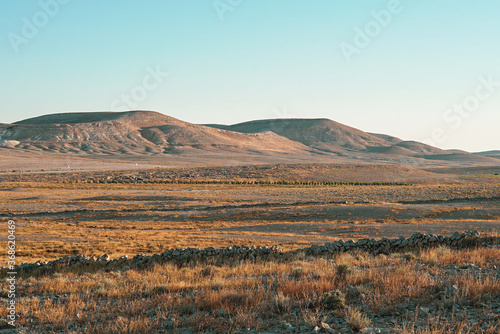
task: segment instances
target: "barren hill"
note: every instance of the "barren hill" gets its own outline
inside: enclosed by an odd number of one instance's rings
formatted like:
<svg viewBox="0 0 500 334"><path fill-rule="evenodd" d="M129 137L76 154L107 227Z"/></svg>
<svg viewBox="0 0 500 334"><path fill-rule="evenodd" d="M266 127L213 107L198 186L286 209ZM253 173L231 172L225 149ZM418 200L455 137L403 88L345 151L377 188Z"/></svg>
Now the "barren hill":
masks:
<svg viewBox="0 0 500 334"><path fill-rule="evenodd" d="M494 151L489 151L476 153L476 154L489 157L500 158L500 150L492 150Z"/></svg>
<svg viewBox="0 0 500 334"><path fill-rule="evenodd" d="M500 163L495 154L488 154L478 155L458 150L444 150L415 141L406 141L386 134L368 133L328 119L269 119L267 120L258 120L230 125L208 124L207 126L244 133L259 133L267 131L271 131L279 135L298 142L320 151L334 153L340 156L354 157L366 161L371 158L378 159L403 159L408 157L425 160L452 161L466 161L488 163Z"/></svg>
<svg viewBox="0 0 500 334"><path fill-rule="evenodd" d="M11 125L0 125L0 139L7 143L10 147L66 153L119 154L156 154L165 153L180 154L187 150L200 149L208 151L215 151L220 150L238 152L289 153L309 151L308 147L279 136L271 132L255 134L244 134L192 124L153 111L133 111L129 112L77 113L56 114L38 117L18 122Z"/></svg>
<svg viewBox="0 0 500 334"><path fill-rule="evenodd" d="M229 165L276 163L301 163L305 162L330 163L384 163L414 166L422 165L429 166L449 165L500 164L496 154L479 155L457 150L447 151L413 141L405 141L389 135L368 133L328 119L290 119L258 120L232 125L199 125L190 123L152 111L64 113L36 117L10 124L0 124L0 151L3 157L11 156L13 160L4 166L20 164L19 156L28 161L26 154L35 152L53 160L86 157L92 159L108 159L126 161L141 161L152 164L187 165Z"/></svg>
<svg viewBox="0 0 500 334"><path fill-rule="evenodd" d="M391 142L382 138L328 119L271 119L267 120L260 120L241 123L229 126L211 125L211 126L243 133L259 133L267 131L271 131L279 135L318 149L330 151L341 151L345 149L356 150L363 150L370 147L391 146Z"/></svg>

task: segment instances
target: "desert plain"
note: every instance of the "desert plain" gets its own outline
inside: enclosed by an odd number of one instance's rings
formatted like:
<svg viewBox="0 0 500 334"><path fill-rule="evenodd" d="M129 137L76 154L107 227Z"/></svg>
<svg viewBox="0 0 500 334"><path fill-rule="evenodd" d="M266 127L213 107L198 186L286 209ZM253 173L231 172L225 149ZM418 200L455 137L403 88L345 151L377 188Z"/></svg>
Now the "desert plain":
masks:
<svg viewBox="0 0 500 334"><path fill-rule="evenodd" d="M442 150L388 136L369 134L328 121L299 123L301 140L296 129L287 133L285 126L265 124L271 131L261 133L250 126L191 125L147 112L136 120L137 113L101 117L76 115L77 119L55 116L3 127L2 134L12 136L0 150L0 216L6 232L8 220L15 221L16 253L17 333L485 333L500 333L500 160L492 153L477 154ZM421 236L454 238L467 231L475 231L458 243L419 244L381 251L339 247L330 252L311 252L311 245L365 244ZM2 256L2 299L8 300L7 250ZM8 309L0 309L2 332L13 332L7 323ZM103 127L112 133L107 137L94 129ZM5 251L8 233L4 232L0 237ZM83 143L97 133L100 139ZM267 143L257 150L261 139ZM211 145L198 144L211 139ZM317 135L311 143L311 132Z"/></svg>

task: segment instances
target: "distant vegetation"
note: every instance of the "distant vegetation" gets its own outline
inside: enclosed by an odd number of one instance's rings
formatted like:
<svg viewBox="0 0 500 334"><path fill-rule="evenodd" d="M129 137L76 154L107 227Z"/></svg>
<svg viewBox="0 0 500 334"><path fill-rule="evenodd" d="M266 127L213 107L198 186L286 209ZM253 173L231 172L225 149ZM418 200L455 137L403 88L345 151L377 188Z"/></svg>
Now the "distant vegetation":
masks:
<svg viewBox="0 0 500 334"><path fill-rule="evenodd" d="M87 180L82 182L95 183L147 183L170 184L223 184L246 185L253 185L274 186L272 185L287 186L347 186L345 185L354 186L409 186L414 184L407 182L352 182L330 181L297 181L275 180L182 180L184 179L176 180L128 180L115 179L111 180L103 180L91 181ZM77 180L72 182L78 182Z"/></svg>

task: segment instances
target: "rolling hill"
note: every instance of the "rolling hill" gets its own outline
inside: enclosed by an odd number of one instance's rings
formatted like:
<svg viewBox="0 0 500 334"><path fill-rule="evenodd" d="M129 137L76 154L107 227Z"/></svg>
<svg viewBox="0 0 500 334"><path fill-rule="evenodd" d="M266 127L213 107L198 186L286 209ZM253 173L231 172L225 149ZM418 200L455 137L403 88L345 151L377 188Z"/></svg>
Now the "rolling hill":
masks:
<svg viewBox="0 0 500 334"><path fill-rule="evenodd" d="M370 147L391 146L392 143L382 138L342 124L328 119L271 119L269 120L259 120L236 124L231 126L217 125L207 125L214 127L244 133L260 133L270 131L289 139L317 149L330 151L357 150L363 150Z"/></svg>
<svg viewBox="0 0 500 334"><path fill-rule="evenodd" d="M441 163L465 164L470 163L499 164L500 160L496 154L473 154L458 150L448 151L413 141L406 141L389 135L368 133L328 119L281 119L259 120L230 125L209 124L205 125L192 124L154 111L130 111L126 112L100 112L51 114L24 120L11 124L0 124L0 149L4 152L32 152L62 154L66 156L107 157L122 159L129 157L176 157L175 161L185 161L216 164L230 161L235 164L250 163L328 162L343 163L386 163L435 165Z"/></svg>
<svg viewBox="0 0 500 334"><path fill-rule="evenodd" d="M148 111L130 111L132 112L70 113L49 115L33 118L10 124L0 125L0 139L4 142L4 146L33 150L40 150L64 153L87 154L159 154L163 153L174 154L181 154L191 150L238 152L289 153L309 151L308 147L270 132L265 133L245 134L188 123L156 112Z"/></svg>
<svg viewBox="0 0 500 334"><path fill-rule="evenodd" d="M230 125L207 124L207 126L244 133L258 133L270 131L294 141L297 141L317 150L334 153L343 156L353 157L366 160L366 155L373 158L386 159L402 159L410 157L426 160L457 161L465 161L469 160L477 162L493 163L498 162L495 156L483 155L481 156L458 150L444 150L428 145L414 141L407 141L385 134L368 133L328 119L271 119L267 120L259 120Z"/></svg>
<svg viewBox="0 0 500 334"><path fill-rule="evenodd" d="M492 150L494 151L489 151L476 153L476 154L484 156L491 157L500 158L500 150Z"/></svg>

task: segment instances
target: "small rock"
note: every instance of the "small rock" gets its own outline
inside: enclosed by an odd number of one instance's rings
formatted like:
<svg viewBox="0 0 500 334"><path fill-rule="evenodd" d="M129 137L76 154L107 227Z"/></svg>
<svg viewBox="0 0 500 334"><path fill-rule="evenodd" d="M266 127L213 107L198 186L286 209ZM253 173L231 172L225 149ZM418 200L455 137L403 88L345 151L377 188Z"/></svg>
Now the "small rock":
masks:
<svg viewBox="0 0 500 334"><path fill-rule="evenodd" d="M320 323L321 328L325 329L329 329L330 327L327 323L323 322Z"/></svg>
<svg viewBox="0 0 500 334"><path fill-rule="evenodd" d="M289 331L294 331L295 329L295 327L289 323L287 322L285 322L284 325L285 329Z"/></svg>
<svg viewBox="0 0 500 334"><path fill-rule="evenodd" d="M430 310L428 307L420 307L420 311L424 313L425 314L429 314Z"/></svg>

